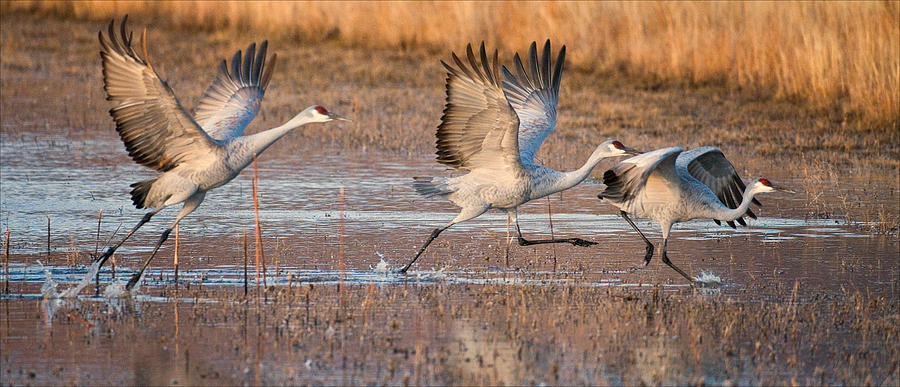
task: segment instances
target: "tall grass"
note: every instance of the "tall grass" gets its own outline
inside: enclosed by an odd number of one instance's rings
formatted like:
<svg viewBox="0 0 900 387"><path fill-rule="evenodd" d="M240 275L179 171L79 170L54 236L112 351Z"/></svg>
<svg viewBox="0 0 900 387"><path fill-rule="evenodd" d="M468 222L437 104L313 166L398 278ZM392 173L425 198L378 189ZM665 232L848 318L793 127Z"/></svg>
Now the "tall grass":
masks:
<svg viewBox="0 0 900 387"><path fill-rule="evenodd" d="M79 17L108 18L126 13L158 17L176 25L214 29L252 29L303 40L336 40L346 44L369 46L425 47L460 50L465 43L484 41L507 52L524 49L531 41L548 39L569 45L570 64L604 71L621 70L650 76L664 82L692 85L715 84L765 97L798 100L837 119L858 118L869 124L898 126L900 114L900 1L848 2L547 2L225 2L189 1L167 2L84 1L76 2L3 2L4 11L28 9Z"/></svg>

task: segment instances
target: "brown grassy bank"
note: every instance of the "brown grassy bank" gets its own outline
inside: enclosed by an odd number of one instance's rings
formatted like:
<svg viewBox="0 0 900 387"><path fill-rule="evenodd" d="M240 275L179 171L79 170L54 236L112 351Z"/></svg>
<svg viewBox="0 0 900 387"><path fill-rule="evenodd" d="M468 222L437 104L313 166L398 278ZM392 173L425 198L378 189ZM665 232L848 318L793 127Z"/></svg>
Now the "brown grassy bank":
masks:
<svg viewBox="0 0 900 387"><path fill-rule="evenodd" d="M67 303L56 314L52 327L42 330L44 324L23 323L20 316L40 307L37 300L20 301L2 318L11 334L2 336L6 348L4 371L12 384L158 384L201 385L211 384L472 385L720 385L896 385L898 381L898 305L885 294L848 293L803 299L785 290L785 295L764 303L741 303L719 296L699 297L654 290L640 292L582 287L433 285L353 286L339 290L334 286L305 284L269 289L266 303L239 295L235 289L195 288L159 292L170 301L119 306L126 313L116 313L104 302ZM124 351L140 361L110 362ZM180 297L215 300L211 302L183 302ZM117 372L107 372L112 363Z"/></svg>
<svg viewBox="0 0 900 387"><path fill-rule="evenodd" d="M273 2L207 2L203 1L149 2L107 1L51 2L3 2L3 11L30 9L76 17L107 18L129 13L180 26L210 30L257 30L307 41L336 40L345 44L369 47L418 46L458 49L468 42L484 41L511 52L545 37L571 45L571 64L602 71L621 70L649 76L660 82L690 85L716 84L758 96L797 100L832 119L862 121L864 126L895 130L900 122L900 9L900 1L791 3L757 2L714 3L674 2L655 3L619 2Z"/></svg>

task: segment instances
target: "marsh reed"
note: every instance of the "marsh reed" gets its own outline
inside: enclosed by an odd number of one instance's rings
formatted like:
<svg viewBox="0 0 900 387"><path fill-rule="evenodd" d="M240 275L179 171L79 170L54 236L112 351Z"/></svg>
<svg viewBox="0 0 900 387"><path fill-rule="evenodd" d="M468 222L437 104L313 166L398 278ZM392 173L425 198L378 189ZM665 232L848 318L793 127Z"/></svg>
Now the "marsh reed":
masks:
<svg viewBox="0 0 900 387"><path fill-rule="evenodd" d="M9 294L9 265L10 255L9 251L10 237L10 230L7 228L4 246L5 250L4 261L5 276L4 287L4 293Z"/></svg>
<svg viewBox="0 0 900 387"><path fill-rule="evenodd" d="M243 243L243 272L244 284L243 282L244 296L246 297L248 293L248 261L247 234L245 229L242 229L243 235L242 241Z"/></svg>
<svg viewBox="0 0 900 387"><path fill-rule="evenodd" d="M715 84L761 96L800 101L842 119L856 117L875 126L896 126L900 115L900 3L896 1L840 2L495 2L219 2L194 1L162 2L113 1L45 2L29 1L3 2L3 10L30 10L83 18L112 18L126 13L190 29L252 31L307 42L331 40L348 45L370 47L422 47L444 50L460 50L466 43L483 41L508 53L526 47L531 41L549 38L558 44L570 44L569 64L601 71L623 71L669 83L693 85Z"/></svg>
<svg viewBox="0 0 900 387"><path fill-rule="evenodd" d="M255 219L255 240L256 250L255 254L256 272L257 293L259 292L260 278L260 270L262 270L262 283L263 287L266 287L266 271L265 258L262 243L260 218L259 217L258 190L258 166L256 157L254 154L253 161L252 196Z"/></svg>

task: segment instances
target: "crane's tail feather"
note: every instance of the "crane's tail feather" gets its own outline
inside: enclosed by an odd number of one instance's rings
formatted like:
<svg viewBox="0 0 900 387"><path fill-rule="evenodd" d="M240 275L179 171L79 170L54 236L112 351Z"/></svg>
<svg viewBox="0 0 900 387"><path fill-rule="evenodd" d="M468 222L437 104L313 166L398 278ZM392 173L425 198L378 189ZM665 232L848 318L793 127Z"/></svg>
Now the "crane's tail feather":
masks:
<svg viewBox="0 0 900 387"><path fill-rule="evenodd" d="M456 191L449 185L445 179L436 179L432 177L414 177L413 188L421 195L425 197L442 196L446 196Z"/></svg>
<svg viewBox="0 0 900 387"><path fill-rule="evenodd" d="M133 187L131 192L132 200L136 208L139 209L145 208L146 204L146 199L149 192L153 184L155 183L157 179L151 179L131 184L130 186Z"/></svg>

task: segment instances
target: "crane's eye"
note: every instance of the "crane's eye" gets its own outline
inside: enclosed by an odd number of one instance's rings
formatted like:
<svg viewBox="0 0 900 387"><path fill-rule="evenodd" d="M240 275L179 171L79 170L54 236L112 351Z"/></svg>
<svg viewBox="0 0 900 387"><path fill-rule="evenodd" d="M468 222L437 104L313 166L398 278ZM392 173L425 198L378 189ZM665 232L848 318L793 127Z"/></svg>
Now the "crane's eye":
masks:
<svg viewBox="0 0 900 387"><path fill-rule="evenodd" d="M319 114L326 115L328 114L328 112L324 107L320 106L316 106L315 109Z"/></svg>

